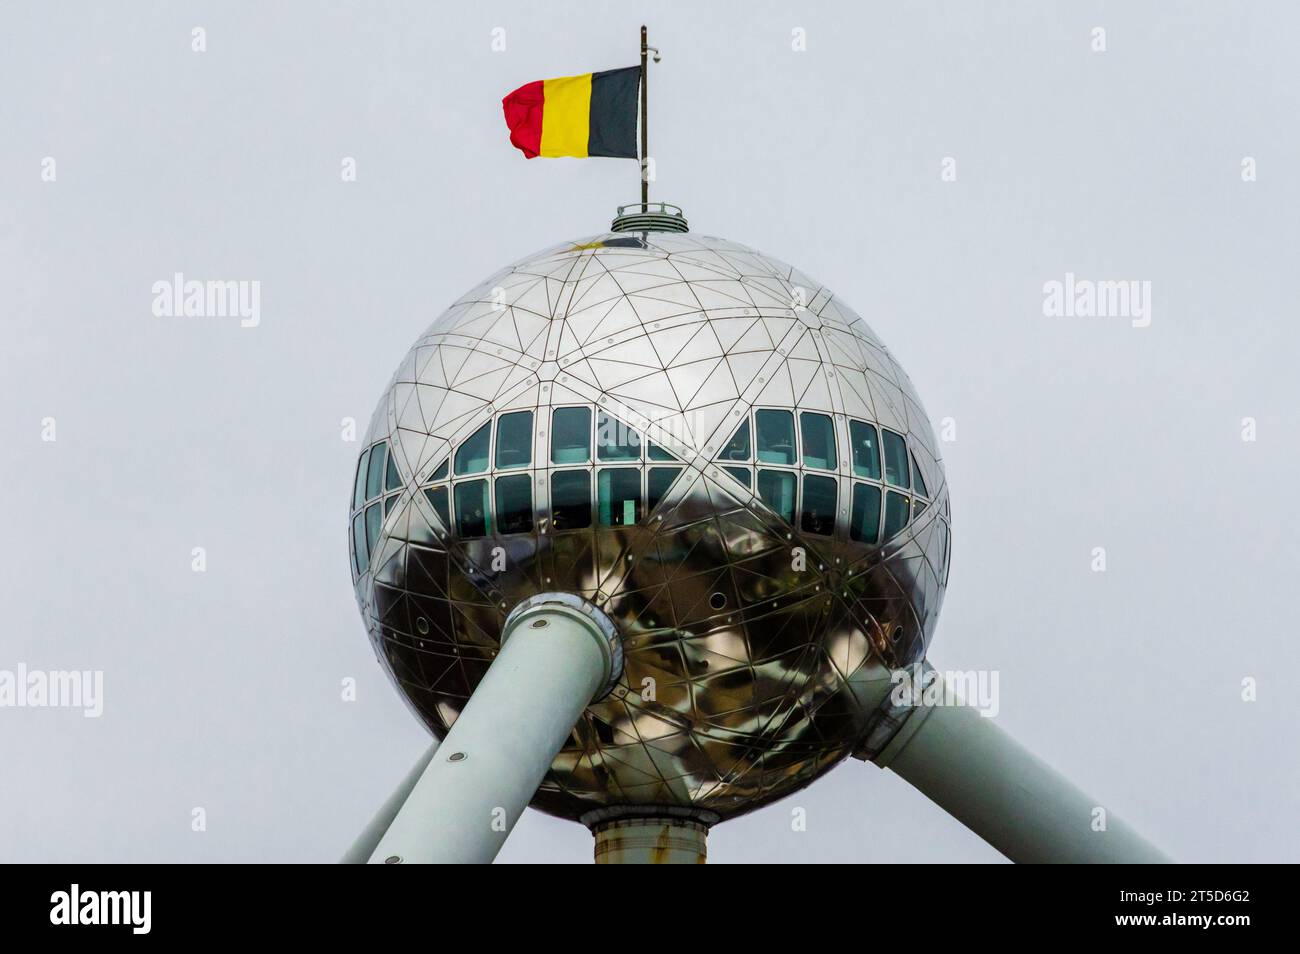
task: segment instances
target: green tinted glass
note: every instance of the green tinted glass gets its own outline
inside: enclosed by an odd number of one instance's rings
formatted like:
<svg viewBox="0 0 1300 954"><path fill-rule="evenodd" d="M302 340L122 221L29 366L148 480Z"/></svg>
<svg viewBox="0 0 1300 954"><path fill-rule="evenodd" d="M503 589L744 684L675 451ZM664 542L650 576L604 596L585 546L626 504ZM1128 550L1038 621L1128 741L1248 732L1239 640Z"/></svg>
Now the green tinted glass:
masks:
<svg viewBox="0 0 1300 954"><path fill-rule="evenodd" d="M745 467L727 466L723 468L735 479L748 488L750 486L751 476L750 469Z"/></svg>
<svg viewBox="0 0 1300 954"><path fill-rule="evenodd" d="M556 408L552 414L551 459L554 464L566 464L583 463L590 460L590 446L591 412L589 408L582 407Z"/></svg>
<svg viewBox="0 0 1300 954"><path fill-rule="evenodd" d="M425 489L426 497L437 513L445 529L450 529L451 525L449 509L449 495L446 485Z"/></svg>
<svg viewBox="0 0 1300 954"><path fill-rule="evenodd" d="M764 463L794 465L796 461L795 452L794 419L791 411L763 409L757 411L755 415L757 435L758 461Z"/></svg>
<svg viewBox="0 0 1300 954"><path fill-rule="evenodd" d="M831 418L827 415L805 412L800 414L800 423L803 452L803 459L805 466L821 469L834 470L837 465L834 428Z"/></svg>
<svg viewBox="0 0 1300 954"><path fill-rule="evenodd" d="M745 420L740 426L716 459L724 461L748 461L750 457L750 429L748 420Z"/></svg>
<svg viewBox="0 0 1300 954"><path fill-rule="evenodd" d="M876 480L880 480L880 460L878 436L874 425L853 419L850 423L850 435L854 476Z"/></svg>
<svg viewBox="0 0 1300 954"><path fill-rule="evenodd" d="M640 470L633 468L608 468L598 471L598 501L599 523L604 526L631 526L640 520Z"/></svg>
<svg viewBox="0 0 1300 954"><path fill-rule="evenodd" d="M881 490L877 487L865 484L855 484L853 488L852 509L850 524L850 536L852 540L873 544L879 542L879 531L881 507Z"/></svg>
<svg viewBox="0 0 1300 954"><path fill-rule="evenodd" d="M602 461L639 460L641 440L639 433L622 422L602 412L597 416L597 458Z"/></svg>
<svg viewBox="0 0 1300 954"><path fill-rule="evenodd" d="M647 474L647 505L648 511L652 511L662 498L680 473L682 468L670 467L650 467Z"/></svg>
<svg viewBox="0 0 1300 954"><path fill-rule="evenodd" d="M804 478L801 526L804 531L822 535L833 535L836 512L837 481L833 478L807 474Z"/></svg>
<svg viewBox="0 0 1300 954"><path fill-rule="evenodd" d="M368 507L365 514L366 520L366 532L367 552L373 556L375 552L382 525L382 512L380 503L374 503Z"/></svg>
<svg viewBox="0 0 1300 954"><path fill-rule="evenodd" d="M365 500L365 492L367 476L367 471L370 454L370 450L368 449L360 455L355 479L353 505L354 510L360 509Z"/></svg>
<svg viewBox="0 0 1300 954"><path fill-rule="evenodd" d="M923 496L929 497L928 489L921 472L920 468L917 466L915 457L913 454L911 458L912 464L912 471L913 479L916 491Z"/></svg>
<svg viewBox="0 0 1300 954"><path fill-rule="evenodd" d="M890 491L886 496L884 540L890 539L907 526L910 508L907 496Z"/></svg>
<svg viewBox="0 0 1300 954"><path fill-rule="evenodd" d="M358 575L364 573L368 566L368 551L366 543L364 514L359 512L354 518L352 526L355 568Z"/></svg>
<svg viewBox="0 0 1300 954"><path fill-rule="evenodd" d="M533 415L531 411L522 411L502 415L498 420L497 427L495 458L495 467L502 468L528 467L532 461Z"/></svg>
<svg viewBox="0 0 1300 954"><path fill-rule="evenodd" d="M793 523L795 491L795 477L793 473L781 471L758 470L757 487L760 497L768 507L789 523Z"/></svg>
<svg viewBox="0 0 1300 954"><path fill-rule="evenodd" d="M366 500L375 499L381 493L384 471L387 459L387 443L381 443L372 448L370 459L366 488Z"/></svg>
<svg viewBox="0 0 1300 954"><path fill-rule="evenodd" d="M482 472L488 468L490 445L490 432L491 422L487 422L466 439L456 451L454 463L454 472L457 476Z"/></svg>
<svg viewBox="0 0 1300 954"><path fill-rule="evenodd" d="M517 474L498 478L495 485L497 527L500 534L526 533L532 531L533 515L531 493L531 477L527 474Z"/></svg>
<svg viewBox="0 0 1300 954"><path fill-rule="evenodd" d="M486 536L490 531L490 502L488 498L488 482L484 480L476 480L455 484L454 495L457 531L460 538L473 538Z"/></svg>
<svg viewBox="0 0 1300 954"><path fill-rule="evenodd" d="M551 475L551 502L553 530L560 531L589 527L591 522L590 478L588 470L556 471Z"/></svg>
<svg viewBox="0 0 1300 954"><path fill-rule="evenodd" d="M882 430L884 451L885 477L887 482L892 485L906 488L910 487L907 458L907 452L904 438L897 433L887 430Z"/></svg>

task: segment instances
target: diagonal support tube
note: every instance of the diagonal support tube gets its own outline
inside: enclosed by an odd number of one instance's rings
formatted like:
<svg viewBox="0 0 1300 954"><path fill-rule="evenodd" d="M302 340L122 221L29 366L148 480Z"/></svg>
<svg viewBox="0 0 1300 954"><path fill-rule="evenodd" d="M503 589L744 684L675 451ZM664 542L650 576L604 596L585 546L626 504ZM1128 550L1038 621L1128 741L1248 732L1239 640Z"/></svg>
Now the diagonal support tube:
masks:
<svg viewBox="0 0 1300 954"><path fill-rule="evenodd" d="M371 854L370 863L489 863L496 856L588 703L610 691L621 672L621 652L614 626L600 611L568 593L538 595L517 607L503 625L501 650Z"/></svg>
<svg viewBox="0 0 1300 954"><path fill-rule="evenodd" d="M973 707L961 704L916 707L896 735L873 760L882 768L889 768L1012 861L1019 863L1170 863L1168 857L1015 740Z"/></svg>
<svg viewBox="0 0 1300 954"><path fill-rule="evenodd" d="M340 860L341 864L366 864L384 834L388 829L437 751L439 743L435 740L393 791Z"/></svg>

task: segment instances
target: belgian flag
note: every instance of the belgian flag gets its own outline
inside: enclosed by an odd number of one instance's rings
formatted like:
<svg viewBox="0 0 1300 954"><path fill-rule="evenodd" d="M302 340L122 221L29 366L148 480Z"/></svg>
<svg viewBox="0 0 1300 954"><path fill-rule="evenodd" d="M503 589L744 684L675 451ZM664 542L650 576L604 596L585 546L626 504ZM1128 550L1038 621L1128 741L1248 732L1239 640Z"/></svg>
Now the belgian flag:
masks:
<svg viewBox="0 0 1300 954"><path fill-rule="evenodd" d="M639 66L531 82L503 98L503 108L512 143L529 159L537 157L600 157L637 158L636 124L638 116Z"/></svg>

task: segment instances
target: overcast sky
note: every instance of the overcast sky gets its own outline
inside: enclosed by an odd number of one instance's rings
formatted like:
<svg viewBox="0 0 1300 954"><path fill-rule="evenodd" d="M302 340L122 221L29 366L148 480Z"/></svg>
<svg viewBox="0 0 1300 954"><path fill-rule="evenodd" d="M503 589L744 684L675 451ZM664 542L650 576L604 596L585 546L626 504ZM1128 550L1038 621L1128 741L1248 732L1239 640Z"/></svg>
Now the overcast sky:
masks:
<svg viewBox="0 0 1300 954"><path fill-rule="evenodd" d="M634 64L643 17L664 57L650 78L654 196L683 205L694 230L740 241L803 268L860 312L906 367L935 421L955 421L955 439L943 444L955 530L950 587L930 657L937 668L999 671L1002 726L1180 861L1300 861L1296 624L1297 307L1300 15L1292 3L971 3L121 4L8 2L0 15L0 287L4 288L0 424L7 520L0 556L0 670L103 670L103 716L56 708L0 708L0 861L335 860L423 749L428 737L388 684L367 643L351 590L344 529L356 444L341 439L343 418L365 423L405 350L449 302L502 265L556 242L597 232L638 192L635 162L524 159L508 142L499 99L529 80ZM711 861L997 862L1001 857L892 774L852 760L793 798L713 829ZM260 321L155 317L153 285L180 272L190 279L260 281ZM1043 284L1075 279L1151 282L1151 322L1044 316ZM528 811L500 859L589 862L592 840L582 827ZM807 831L791 831L791 807L807 809Z"/></svg>

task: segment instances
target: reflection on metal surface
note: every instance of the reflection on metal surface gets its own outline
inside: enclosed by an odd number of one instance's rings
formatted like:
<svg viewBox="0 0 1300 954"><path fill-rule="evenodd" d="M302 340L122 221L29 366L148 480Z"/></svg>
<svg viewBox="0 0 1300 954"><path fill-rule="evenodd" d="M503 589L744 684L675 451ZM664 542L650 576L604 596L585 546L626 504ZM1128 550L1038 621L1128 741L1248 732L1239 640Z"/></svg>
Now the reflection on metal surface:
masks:
<svg viewBox="0 0 1300 954"><path fill-rule="evenodd" d="M411 706L441 739L498 651L502 623L520 602L542 591L572 592L599 609L617 628L625 661L614 691L588 706L538 792L533 805L570 819L607 806L676 806L732 817L807 785L859 745L877 707L850 684L865 666L900 666L923 659L942 602L950 543L948 489L927 417L905 373L865 323L830 292L794 269L738 244L697 235L647 232L601 235L557 246L492 275L438 318L402 361L373 416L353 487L349 538L358 603L377 653Z"/></svg>

